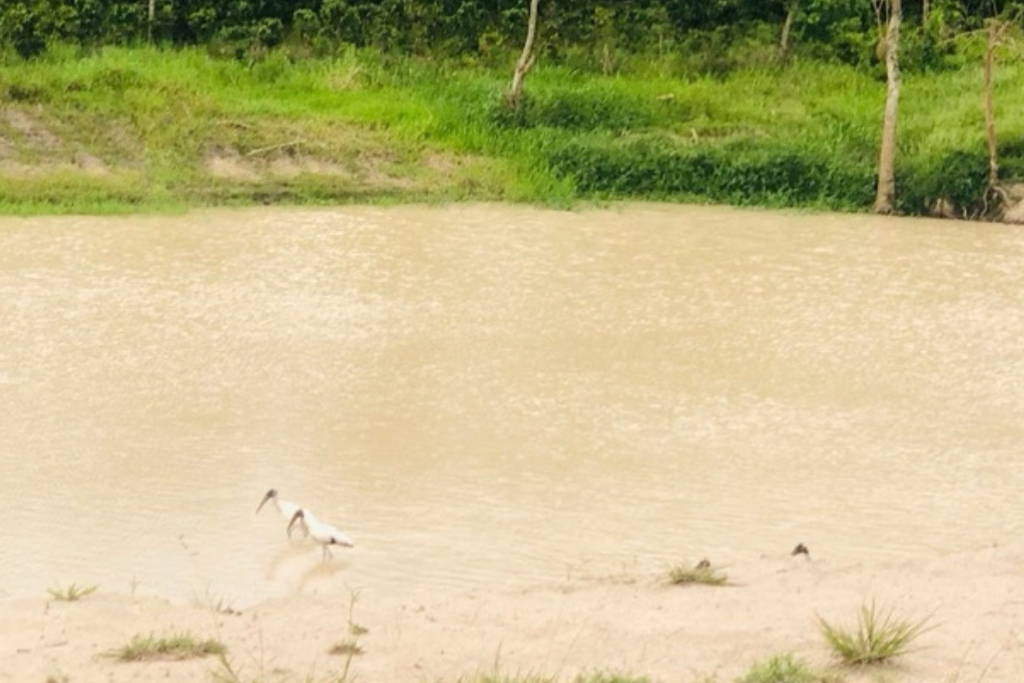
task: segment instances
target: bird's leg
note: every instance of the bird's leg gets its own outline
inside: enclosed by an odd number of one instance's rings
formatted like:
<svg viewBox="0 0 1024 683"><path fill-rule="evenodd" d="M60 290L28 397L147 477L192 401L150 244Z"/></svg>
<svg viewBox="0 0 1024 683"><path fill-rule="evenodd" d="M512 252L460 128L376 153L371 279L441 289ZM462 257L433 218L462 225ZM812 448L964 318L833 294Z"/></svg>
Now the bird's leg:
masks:
<svg viewBox="0 0 1024 683"><path fill-rule="evenodd" d="M329 558L333 557L328 548L327 544L322 545L323 553L323 561L327 561Z"/></svg>

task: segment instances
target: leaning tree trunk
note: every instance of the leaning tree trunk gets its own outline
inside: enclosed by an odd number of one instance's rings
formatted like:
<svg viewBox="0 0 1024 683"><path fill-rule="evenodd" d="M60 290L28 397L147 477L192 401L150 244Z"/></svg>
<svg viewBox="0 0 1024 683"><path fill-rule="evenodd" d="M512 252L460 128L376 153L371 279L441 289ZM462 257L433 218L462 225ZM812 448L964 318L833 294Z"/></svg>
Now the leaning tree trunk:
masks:
<svg viewBox="0 0 1024 683"><path fill-rule="evenodd" d="M529 14L527 35L523 50L515 68L509 92L506 97L506 102L510 108L517 108L521 100L523 83L527 74L534 64L536 56L534 49L539 0L531 0Z"/></svg>
<svg viewBox="0 0 1024 683"><path fill-rule="evenodd" d="M878 180L874 209L878 213L890 213L894 212L895 192L895 178L894 171L896 148L896 133L900 80L898 56L900 31L902 15L901 0L889 0L890 14L885 43L885 50L887 81L887 89L879 157Z"/></svg>
<svg viewBox="0 0 1024 683"><path fill-rule="evenodd" d="M799 4L798 0L791 0L788 7L786 16L782 30L780 41L780 56L784 59L788 56L789 50L791 30Z"/></svg>
<svg viewBox="0 0 1024 683"><path fill-rule="evenodd" d="M994 53L1000 39L1001 27L997 21L991 21L989 25L988 36L984 65L984 100L985 128L988 153L988 185L989 191L996 186L998 179L998 164L993 100L993 77Z"/></svg>

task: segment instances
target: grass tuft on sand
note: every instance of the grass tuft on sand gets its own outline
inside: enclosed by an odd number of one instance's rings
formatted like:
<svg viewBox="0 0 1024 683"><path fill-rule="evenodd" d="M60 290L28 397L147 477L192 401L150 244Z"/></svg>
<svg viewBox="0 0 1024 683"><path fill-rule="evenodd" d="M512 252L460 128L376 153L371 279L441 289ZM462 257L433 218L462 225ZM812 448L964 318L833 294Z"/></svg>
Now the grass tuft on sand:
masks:
<svg viewBox="0 0 1024 683"><path fill-rule="evenodd" d="M458 683L556 683L556 679L552 677L535 674L511 674L491 673L468 679L462 679Z"/></svg>
<svg viewBox="0 0 1024 683"><path fill-rule="evenodd" d="M574 683L651 683L650 677L612 672L599 671L586 674L581 674L574 679Z"/></svg>
<svg viewBox="0 0 1024 683"><path fill-rule="evenodd" d="M334 644L328 651L329 654L334 655L360 655L364 653L363 649L358 643L357 639L347 639Z"/></svg>
<svg viewBox="0 0 1024 683"><path fill-rule="evenodd" d="M818 621L823 636L835 655L846 665L867 665L880 663L907 653L912 643L920 636L932 628L929 617L914 621L897 617L892 609L881 611L873 601L869 604L862 605L858 614L858 623L856 629L852 630L835 626L819 616Z"/></svg>
<svg viewBox="0 0 1024 683"><path fill-rule="evenodd" d="M780 654L758 662L753 665L749 671L737 679L736 683L841 683L842 677L834 673L817 671L809 666L806 662L790 654Z"/></svg>
<svg viewBox="0 0 1024 683"><path fill-rule="evenodd" d="M49 588L48 592L54 600L60 601L71 602L77 601L91 594L97 590L98 586L94 585L90 586L77 586L74 582L65 588Z"/></svg>
<svg viewBox="0 0 1024 683"><path fill-rule="evenodd" d="M201 639L188 632L183 632L158 638L151 634L147 636L135 635L128 644L108 652L109 656L124 662L131 662L161 659L181 660L205 657L211 655L223 655L226 651L225 645L214 639Z"/></svg>
<svg viewBox="0 0 1024 683"><path fill-rule="evenodd" d="M697 584L714 585L723 585L727 583L728 577L724 572L703 560L695 566L677 565L670 568L668 574L669 582L675 585Z"/></svg>

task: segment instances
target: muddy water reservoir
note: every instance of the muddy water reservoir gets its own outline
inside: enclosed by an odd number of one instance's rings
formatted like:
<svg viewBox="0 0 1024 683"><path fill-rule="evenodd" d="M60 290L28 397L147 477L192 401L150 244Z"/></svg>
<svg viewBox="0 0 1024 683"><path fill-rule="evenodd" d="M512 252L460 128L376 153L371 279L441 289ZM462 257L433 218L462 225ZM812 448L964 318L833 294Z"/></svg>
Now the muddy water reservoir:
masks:
<svg viewBox="0 0 1024 683"><path fill-rule="evenodd" d="M823 561L844 562L965 550L1015 539L1024 529L1024 230L985 224L652 205L574 212L496 206L205 211L166 217L0 219L0 473L4 514L0 562L0 596L38 595L57 583L99 583L106 591L155 593L179 600L224 599L238 604L296 592L529 584L561 577L649 569L707 556L724 563L785 552L802 541ZM348 531L358 545L324 564L316 547L288 543L276 512L254 508L270 486Z"/></svg>

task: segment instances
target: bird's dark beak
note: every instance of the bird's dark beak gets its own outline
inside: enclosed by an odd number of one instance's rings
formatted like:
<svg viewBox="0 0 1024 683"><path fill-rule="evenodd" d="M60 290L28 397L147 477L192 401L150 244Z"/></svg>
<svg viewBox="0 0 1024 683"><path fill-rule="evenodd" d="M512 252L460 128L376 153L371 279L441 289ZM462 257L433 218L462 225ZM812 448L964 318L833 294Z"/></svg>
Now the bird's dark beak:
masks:
<svg viewBox="0 0 1024 683"><path fill-rule="evenodd" d="M256 513L258 513L265 503L273 497L270 493L267 493L263 498L257 508Z"/></svg>

